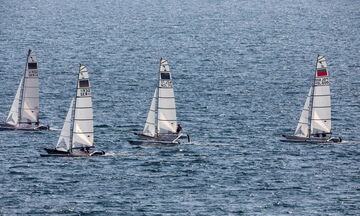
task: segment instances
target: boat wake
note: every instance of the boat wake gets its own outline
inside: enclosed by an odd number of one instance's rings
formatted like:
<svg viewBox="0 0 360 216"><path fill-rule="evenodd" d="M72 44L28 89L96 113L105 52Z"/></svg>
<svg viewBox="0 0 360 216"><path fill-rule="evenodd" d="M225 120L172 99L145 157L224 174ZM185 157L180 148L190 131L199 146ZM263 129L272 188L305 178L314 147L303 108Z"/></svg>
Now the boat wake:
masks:
<svg viewBox="0 0 360 216"><path fill-rule="evenodd" d="M180 145L189 145L204 146L231 146L234 144L224 143L203 143L192 142L188 143L184 143Z"/></svg>
<svg viewBox="0 0 360 216"><path fill-rule="evenodd" d="M50 127L49 130L52 131L60 131L62 129Z"/></svg>
<svg viewBox="0 0 360 216"><path fill-rule="evenodd" d="M144 157L155 156L160 155L155 153L143 154L131 154L117 153L111 152L109 153L104 153L106 154L101 156L103 157L107 157L105 156L112 157ZM205 157L209 155L203 155L187 153L168 153L166 154L160 154L163 156L183 157L196 156L198 156Z"/></svg>
<svg viewBox="0 0 360 216"><path fill-rule="evenodd" d="M341 140L343 141L335 144L360 144L360 140Z"/></svg>
<svg viewBox="0 0 360 216"><path fill-rule="evenodd" d="M105 155L103 155L104 157L108 156L109 157L139 157L148 156L150 155L142 154L128 154L120 153L108 152L110 153L105 153Z"/></svg>

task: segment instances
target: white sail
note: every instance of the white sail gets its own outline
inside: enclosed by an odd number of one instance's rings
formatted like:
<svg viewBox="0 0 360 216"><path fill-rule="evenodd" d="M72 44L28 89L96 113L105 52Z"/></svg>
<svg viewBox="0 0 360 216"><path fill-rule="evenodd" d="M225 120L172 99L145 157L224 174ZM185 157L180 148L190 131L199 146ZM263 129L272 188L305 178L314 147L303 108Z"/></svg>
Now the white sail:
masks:
<svg viewBox="0 0 360 216"><path fill-rule="evenodd" d="M317 61L315 78L314 87L312 108L311 127L311 134L331 133L331 99L330 86L329 75L326 61L323 56L318 56Z"/></svg>
<svg viewBox="0 0 360 216"><path fill-rule="evenodd" d="M177 126L176 111L175 99L172 79L169 66L166 59L160 59L160 74L158 86L158 105L157 107L158 113L157 112L158 129L157 133L162 134L176 133Z"/></svg>
<svg viewBox="0 0 360 216"><path fill-rule="evenodd" d="M157 100L157 88L156 88L153 96L149 112L148 113L147 119L143 130L143 134L149 136L154 137L156 133L155 126L155 107Z"/></svg>
<svg viewBox="0 0 360 216"><path fill-rule="evenodd" d="M72 136L72 148L83 147L90 147L94 145L93 140L94 142L93 129L93 113L90 84L89 79L88 72L86 67L80 64L80 69L78 77L77 89L77 93L75 101L75 105Z"/></svg>
<svg viewBox="0 0 360 216"><path fill-rule="evenodd" d="M56 149L60 151L68 151L70 148L70 144L71 128L73 109L74 99L72 99L69 109L67 113L66 118L64 122L62 130L56 146Z"/></svg>
<svg viewBox="0 0 360 216"><path fill-rule="evenodd" d="M6 121L7 124L15 126L18 124L19 118L19 107L20 97L22 86L23 79L22 78L18 88L13 102L9 113L7 118Z"/></svg>
<svg viewBox="0 0 360 216"><path fill-rule="evenodd" d="M312 92L312 87L311 87L307 96L306 101L302 110L300 118L296 129L294 135L300 137L308 137L309 129L309 110L310 100Z"/></svg>
<svg viewBox="0 0 360 216"><path fill-rule="evenodd" d="M39 80L38 73L37 60L34 52L30 50L27 57L27 63L24 76L23 83L23 87L21 96L20 107L20 118L19 127L28 127L34 124L39 123Z"/></svg>

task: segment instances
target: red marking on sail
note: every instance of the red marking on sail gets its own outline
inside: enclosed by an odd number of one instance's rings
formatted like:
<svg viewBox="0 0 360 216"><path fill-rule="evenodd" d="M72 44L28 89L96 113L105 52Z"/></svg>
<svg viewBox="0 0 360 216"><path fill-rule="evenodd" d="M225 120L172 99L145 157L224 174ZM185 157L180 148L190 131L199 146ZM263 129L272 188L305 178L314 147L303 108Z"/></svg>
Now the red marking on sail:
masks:
<svg viewBox="0 0 360 216"><path fill-rule="evenodd" d="M320 69L318 70L317 71L317 77L329 76L328 75L327 70L325 69Z"/></svg>

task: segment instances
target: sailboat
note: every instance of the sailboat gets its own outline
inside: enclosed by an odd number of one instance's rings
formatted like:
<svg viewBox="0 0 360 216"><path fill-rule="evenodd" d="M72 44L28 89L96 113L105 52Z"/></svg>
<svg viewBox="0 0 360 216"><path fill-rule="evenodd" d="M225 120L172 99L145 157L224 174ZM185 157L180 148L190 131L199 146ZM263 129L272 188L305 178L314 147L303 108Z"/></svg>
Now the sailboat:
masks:
<svg viewBox="0 0 360 216"><path fill-rule="evenodd" d="M139 140L128 140L130 144L139 145L149 143L154 144L180 144L179 139L187 138L190 143L190 136L181 132L182 128L177 122L175 98L174 93L172 77L168 63L166 59L160 58L160 69L158 74L158 78L157 85L154 92L152 100L143 131L135 134L144 139Z"/></svg>
<svg viewBox="0 0 360 216"><path fill-rule="evenodd" d="M29 50L27 56L25 71L18 88L8 116L5 122L0 124L0 130L27 130L31 131L42 130L48 130L49 126L40 125L39 116L39 76L38 72L37 59L34 51Z"/></svg>
<svg viewBox="0 0 360 216"><path fill-rule="evenodd" d="M80 65L76 88L76 96L72 100L63 125L59 139L54 149L44 148L47 154L41 154L41 156L49 156L72 157L79 157L100 155L104 155L105 151L94 151L94 139L93 116L93 112L91 92L88 72L86 67L84 65Z"/></svg>
<svg viewBox="0 0 360 216"><path fill-rule="evenodd" d="M318 55L317 60L315 74L312 85L309 91L303 108L301 114L299 121L294 134L292 135L282 135L286 139L280 140L286 142L306 142L317 143L336 142L340 142L343 140L339 137L332 137L331 101L330 84L329 76L328 67L324 56Z"/></svg>

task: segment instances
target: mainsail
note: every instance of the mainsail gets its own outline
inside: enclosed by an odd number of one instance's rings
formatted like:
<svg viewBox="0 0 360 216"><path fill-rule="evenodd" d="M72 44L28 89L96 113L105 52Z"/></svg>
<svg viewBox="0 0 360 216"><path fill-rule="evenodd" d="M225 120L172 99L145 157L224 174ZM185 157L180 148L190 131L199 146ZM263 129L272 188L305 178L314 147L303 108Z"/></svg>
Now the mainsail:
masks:
<svg viewBox="0 0 360 216"><path fill-rule="evenodd" d="M154 137L156 133L155 124L155 112L156 114L155 106L157 102L158 89L156 88L153 96L149 112L148 113L147 119L143 130L143 134L149 136Z"/></svg>
<svg viewBox="0 0 360 216"><path fill-rule="evenodd" d="M160 69L158 85L158 98L157 111L158 109L157 116L157 134L163 134L176 133L177 126L176 111L175 99L174 95L173 84L169 66L166 59L160 59Z"/></svg>
<svg viewBox="0 0 360 216"><path fill-rule="evenodd" d="M318 56L317 61L314 82L312 87L311 87L304 106L296 129L294 135L301 137L310 137L311 135L330 134L331 132L331 99L330 86L329 75L327 66L324 56Z"/></svg>
<svg viewBox="0 0 360 216"><path fill-rule="evenodd" d="M326 61L323 56L318 56L317 60L316 71L314 86L313 99L311 113L312 111L311 124L311 134L331 133L331 99L330 86L329 75Z"/></svg>
<svg viewBox="0 0 360 216"><path fill-rule="evenodd" d="M22 125L22 124L29 125L35 123L39 124L39 81L37 63L36 57L33 51L29 50L28 55L27 62L27 66L25 71L24 78L21 102L20 111L19 124Z"/></svg>
<svg viewBox="0 0 360 216"><path fill-rule="evenodd" d="M39 81L38 72L37 61L35 53L31 49L28 52L26 65L24 75L20 83L6 122L11 125L18 127L31 127L32 124L39 125Z"/></svg>
<svg viewBox="0 0 360 216"><path fill-rule="evenodd" d="M75 106L73 119L72 138L72 148L87 147L91 147L94 145L93 126L93 112L90 85L88 73L86 66L80 65L80 69L78 77L77 88L75 102Z"/></svg>
<svg viewBox="0 0 360 216"><path fill-rule="evenodd" d="M65 121L62 128L61 133L56 146L56 149L60 151L68 151L70 148L70 141L71 131L72 119L73 109L74 99L72 99L69 109L67 113Z"/></svg>

